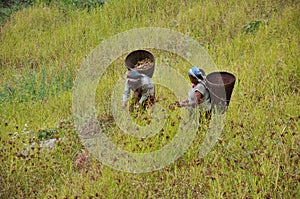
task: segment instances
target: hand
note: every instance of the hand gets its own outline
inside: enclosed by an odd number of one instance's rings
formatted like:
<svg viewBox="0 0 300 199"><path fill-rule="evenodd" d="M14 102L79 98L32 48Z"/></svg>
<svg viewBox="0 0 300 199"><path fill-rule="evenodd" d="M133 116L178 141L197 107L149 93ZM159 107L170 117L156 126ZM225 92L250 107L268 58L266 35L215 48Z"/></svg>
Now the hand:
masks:
<svg viewBox="0 0 300 199"><path fill-rule="evenodd" d="M137 108L141 107L140 106L140 103L138 103L134 106Z"/></svg>
<svg viewBox="0 0 300 199"><path fill-rule="evenodd" d="M177 106L177 105L176 101L175 104L169 104L168 107L168 109L173 110L175 109L175 105Z"/></svg>
<svg viewBox="0 0 300 199"><path fill-rule="evenodd" d="M176 103L178 107L182 107L186 105L186 103L184 102L176 102Z"/></svg>

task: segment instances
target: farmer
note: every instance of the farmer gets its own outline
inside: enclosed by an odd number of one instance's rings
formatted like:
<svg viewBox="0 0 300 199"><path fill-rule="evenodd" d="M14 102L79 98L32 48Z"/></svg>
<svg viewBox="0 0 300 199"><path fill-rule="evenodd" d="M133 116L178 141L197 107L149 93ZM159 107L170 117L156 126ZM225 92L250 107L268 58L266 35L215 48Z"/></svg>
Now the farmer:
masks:
<svg viewBox="0 0 300 199"><path fill-rule="evenodd" d="M180 102L176 102L178 107L183 107L187 106L189 109L197 107L204 111L210 111L211 107L209 90L208 89L206 85L205 78L205 74L204 70L197 68L199 67L193 66L188 72L189 77L192 84L192 86L189 91L188 94L188 99Z"/></svg>
<svg viewBox="0 0 300 199"><path fill-rule="evenodd" d="M155 98L154 85L152 79L149 77L134 70L130 70L127 76L127 78L123 95L123 99L122 108L126 108L128 100L129 100L130 92L133 91L133 98L135 105L136 108L139 108L141 104L147 100L149 98L151 103L153 103Z"/></svg>

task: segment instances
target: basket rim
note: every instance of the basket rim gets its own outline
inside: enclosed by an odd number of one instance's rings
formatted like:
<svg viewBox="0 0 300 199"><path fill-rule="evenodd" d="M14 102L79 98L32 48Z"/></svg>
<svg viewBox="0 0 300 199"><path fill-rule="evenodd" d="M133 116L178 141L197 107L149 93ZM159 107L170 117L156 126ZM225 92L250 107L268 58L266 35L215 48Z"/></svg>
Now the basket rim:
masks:
<svg viewBox="0 0 300 199"><path fill-rule="evenodd" d="M126 57L124 63L126 67L126 68L130 69L134 69L134 64L130 61L128 60L132 59L135 54L139 53L143 53L149 57L151 61L151 65L152 63L154 68L155 62L155 58L154 56L150 51L142 49L138 49L140 50L136 50L129 53Z"/></svg>
<svg viewBox="0 0 300 199"><path fill-rule="evenodd" d="M217 71L215 72L209 73L206 77L206 79L207 83L215 86L221 86L233 84L236 80L235 74L234 76L232 73L225 71ZM209 81L209 77L213 75L215 75L218 74L221 76L223 75L227 75L231 77L232 77L232 79L229 83L225 83L223 80L222 78L222 80L223 84L216 83Z"/></svg>
<svg viewBox="0 0 300 199"><path fill-rule="evenodd" d="M141 50L136 50L131 52L126 56L125 61L132 56L137 53L144 52L146 54L150 55L153 59L154 61L154 56L150 51L146 50L145 50L139 49Z"/></svg>

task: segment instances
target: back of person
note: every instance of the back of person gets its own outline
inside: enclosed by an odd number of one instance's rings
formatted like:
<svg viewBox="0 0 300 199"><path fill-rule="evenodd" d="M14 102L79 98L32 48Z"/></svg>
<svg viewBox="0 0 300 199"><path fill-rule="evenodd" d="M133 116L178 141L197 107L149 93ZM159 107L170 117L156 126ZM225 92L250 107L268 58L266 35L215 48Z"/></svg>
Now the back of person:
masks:
<svg viewBox="0 0 300 199"><path fill-rule="evenodd" d="M122 107L125 108L128 100L129 99L130 91L134 91L134 97L133 97L136 104L136 107L139 107L150 95L150 100L154 102L154 94L155 96L154 90L154 86L153 82L151 78L143 74L138 73L137 71L132 70L128 73L123 95L123 100Z"/></svg>
<svg viewBox="0 0 300 199"><path fill-rule="evenodd" d="M204 80L198 83L197 86L200 92L203 96L203 102L201 104L201 109L205 111L209 111L211 108L211 103L210 94L208 88L206 84L206 80L204 78Z"/></svg>

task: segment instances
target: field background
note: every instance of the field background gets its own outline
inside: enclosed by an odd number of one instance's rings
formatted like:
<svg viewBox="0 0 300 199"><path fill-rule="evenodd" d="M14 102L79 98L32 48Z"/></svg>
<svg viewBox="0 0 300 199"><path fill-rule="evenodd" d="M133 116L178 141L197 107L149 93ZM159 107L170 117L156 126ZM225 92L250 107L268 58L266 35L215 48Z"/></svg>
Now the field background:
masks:
<svg viewBox="0 0 300 199"><path fill-rule="evenodd" d="M243 1L156 0L151 1L137 0L112 0L100 5L89 1L35 1L21 9L0 9L9 15L2 19L0 33L0 198L300 198L300 169L299 165L300 153L300 89L300 5L299 1L257 1L253 0ZM227 115L225 127L218 142L209 154L202 159L198 159L198 146L206 129L200 129L194 142L187 152L172 164L161 170L142 174L133 174L114 170L91 158L87 164L79 168L73 165L75 158L82 149L72 118L72 92L73 82L83 60L102 41L118 33L138 27L161 27L175 30L187 35L202 44L211 56L220 70L228 71L236 75L237 79ZM111 65L120 72L108 71L98 86L97 101L99 112L99 119L106 131L112 132L110 138L126 150L140 152L158 149L171 139L176 131L178 111L169 112L168 129L151 139L138 140L123 135L115 125L108 109L109 101L108 92L118 77L126 72L121 58ZM171 66L182 66L179 70L185 77L189 64L167 53L156 52L157 56ZM51 138L59 139L54 148L45 150L34 145L24 154L24 149L33 143ZM158 93L167 99L165 106L174 100L174 96L164 88L158 88ZM137 122L142 123L146 120L138 117Z"/></svg>

